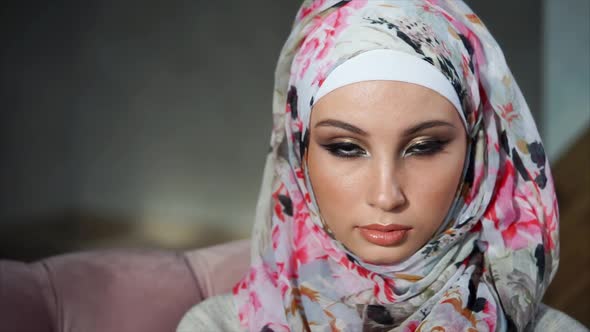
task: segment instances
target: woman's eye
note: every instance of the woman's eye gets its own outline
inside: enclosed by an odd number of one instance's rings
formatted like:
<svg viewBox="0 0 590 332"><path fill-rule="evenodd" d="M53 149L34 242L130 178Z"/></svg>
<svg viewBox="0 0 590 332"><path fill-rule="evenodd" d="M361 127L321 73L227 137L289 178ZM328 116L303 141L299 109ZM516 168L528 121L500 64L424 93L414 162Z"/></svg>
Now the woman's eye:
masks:
<svg viewBox="0 0 590 332"><path fill-rule="evenodd" d="M326 150L332 154L338 157L348 158L364 156L366 155L366 151L356 144L352 143L345 142L341 143L335 143L323 145Z"/></svg>
<svg viewBox="0 0 590 332"><path fill-rule="evenodd" d="M442 150L447 143L446 141L436 140L431 140L429 141L422 141L415 143L410 146L404 151L404 155L432 155Z"/></svg>

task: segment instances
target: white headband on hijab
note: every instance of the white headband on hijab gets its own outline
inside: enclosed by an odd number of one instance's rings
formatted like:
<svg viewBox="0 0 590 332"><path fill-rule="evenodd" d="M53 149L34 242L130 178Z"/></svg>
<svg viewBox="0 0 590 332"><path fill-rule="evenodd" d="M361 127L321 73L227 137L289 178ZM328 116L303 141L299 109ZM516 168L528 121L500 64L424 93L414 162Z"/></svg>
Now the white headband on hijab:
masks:
<svg viewBox="0 0 590 332"><path fill-rule="evenodd" d="M351 58L334 68L326 78L316 93L312 107L317 101L330 92L346 85L364 81L379 80L398 81L416 84L430 89L437 92L452 103L459 115L465 127L468 128L458 95L449 80L435 67L423 60L404 52L386 49L378 49L361 53Z"/></svg>

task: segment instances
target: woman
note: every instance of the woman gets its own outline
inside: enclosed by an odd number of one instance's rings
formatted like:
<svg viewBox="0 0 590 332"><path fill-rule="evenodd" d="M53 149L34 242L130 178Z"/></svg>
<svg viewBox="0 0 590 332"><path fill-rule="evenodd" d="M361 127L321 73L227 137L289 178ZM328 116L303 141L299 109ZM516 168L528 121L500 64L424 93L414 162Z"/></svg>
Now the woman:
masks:
<svg viewBox="0 0 590 332"><path fill-rule="evenodd" d="M551 330L555 328L584 329L576 321L539 303L556 270L558 261L558 212L551 175L533 119L495 41L475 14L462 1L321 0L305 2L298 12L292 32L283 49L277 67L273 110L274 124L253 236L252 262L249 273L235 286L233 294L210 299L193 308L181 322L178 331L481 331Z"/></svg>

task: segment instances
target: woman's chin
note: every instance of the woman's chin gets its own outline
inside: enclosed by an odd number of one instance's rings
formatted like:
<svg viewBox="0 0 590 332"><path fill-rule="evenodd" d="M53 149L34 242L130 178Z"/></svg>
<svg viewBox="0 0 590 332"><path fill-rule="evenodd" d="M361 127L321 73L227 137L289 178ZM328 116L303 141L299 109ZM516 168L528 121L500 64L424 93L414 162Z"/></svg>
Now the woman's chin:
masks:
<svg viewBox="0 0 590 332"><path fill-rule="evenodd" d="M356 254L363 262L375 265L381 265L385 266L398 264L399 263L406 259L410 255L403 255L403 253L397 252L394 252L400 250L396 248L378 247L380 248L371 248L358 254Z"/></svg>

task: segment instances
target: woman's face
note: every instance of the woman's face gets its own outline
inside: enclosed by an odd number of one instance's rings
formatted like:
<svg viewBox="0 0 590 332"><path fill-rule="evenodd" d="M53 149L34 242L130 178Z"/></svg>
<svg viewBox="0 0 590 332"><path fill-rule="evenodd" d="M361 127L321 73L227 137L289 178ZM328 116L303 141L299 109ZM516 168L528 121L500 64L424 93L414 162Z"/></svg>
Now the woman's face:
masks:
<svg viewBox="0 0 590 332"><path fill-rule="evenodd" d="M316 103L311 114L309 146L305 157L312 187L323 219L336 238L364 261L376 264L395 264L409 257L430 240L445 217L453 201L462 174L467 142L464 126L454 106L446 99L433 90L414 84L392 81L365 81L344 86L327 94Z"/></svg>

